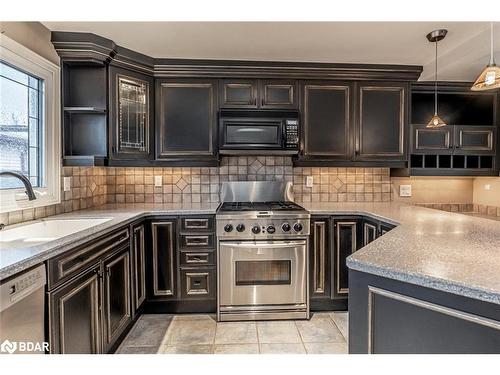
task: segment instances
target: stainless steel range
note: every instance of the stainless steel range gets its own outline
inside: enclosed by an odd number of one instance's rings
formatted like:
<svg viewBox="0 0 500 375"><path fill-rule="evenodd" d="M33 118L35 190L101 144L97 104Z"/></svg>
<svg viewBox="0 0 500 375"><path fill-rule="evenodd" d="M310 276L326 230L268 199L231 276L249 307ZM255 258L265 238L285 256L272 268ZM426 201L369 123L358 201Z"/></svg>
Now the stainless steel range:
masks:
<svg viewBox="0 0 500 375"><path fill-rule="evenodd" d="M223 184L221 192L222 203L216 214L218 246L218 303L217 316L219 321L280 319L309 319L308 288L308 241L310 226L310 214L302 207L292 202L291 184L283 182L229 182Z"/></svg>

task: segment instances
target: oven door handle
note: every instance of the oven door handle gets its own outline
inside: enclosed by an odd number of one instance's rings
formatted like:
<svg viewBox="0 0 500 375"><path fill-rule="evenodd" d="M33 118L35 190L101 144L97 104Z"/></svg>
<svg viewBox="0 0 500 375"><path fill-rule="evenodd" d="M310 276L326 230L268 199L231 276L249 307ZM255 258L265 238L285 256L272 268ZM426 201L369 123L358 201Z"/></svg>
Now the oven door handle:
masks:
<svg viewBox="0 0 500 375"><path fill-rule="evenodd" d="M252 241L242 242L244 241L238 242L224 242L226 241L220 243L221 246L225 246L249 248L249 247L254 248L270 248L283 247L306 246L306 240L299 241L266 241L258 242Z"/></svg>

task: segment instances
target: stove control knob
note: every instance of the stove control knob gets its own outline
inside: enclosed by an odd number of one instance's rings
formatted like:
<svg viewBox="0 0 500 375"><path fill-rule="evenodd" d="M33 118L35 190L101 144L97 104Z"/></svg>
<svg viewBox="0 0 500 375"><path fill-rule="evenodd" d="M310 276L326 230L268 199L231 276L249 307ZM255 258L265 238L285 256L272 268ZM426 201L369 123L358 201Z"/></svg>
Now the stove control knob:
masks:
<svg viewBox="0 0 500 375"><path fill-rule="evenodd" d="M273 225L269 225L267 228L267 232L270 234L276 233L275 232L276 230L274 226Z"/></svg>
<svg viewBox="0 0 500 375"><path fill-rule="evenodd" d="M231 232L233 229L233 225L229 224L226 224L224 227L224 231L227 232Z"/></svg>
<svg viewBox="0 0 500 375"><path fill-rule="evenodd" d="M261 231L259 226L256 225L252 227L252 233L257 234L261 232L259 231Z"/></svg>
<svg viewBox="0 0 500 375"><path fill-rule="evenodd" d="M243 224L239 224L236 226L236 230L239 232L243 232L245 230L245 226Z"/></svg>
<svg viewBox="0 0 500 375"><path fill-rule="evenodd" d="M291 229L291 227L289 223L283 223L281 228L283 228L281 229L285 232L289 232Z"/></svg>
<svg viewBox="0 0 500 375"><path fill-rule="evenodd" d="M295 223L293 227L294 231L296 232L300 232L303 228L303 226L299 223Z"/></svg>

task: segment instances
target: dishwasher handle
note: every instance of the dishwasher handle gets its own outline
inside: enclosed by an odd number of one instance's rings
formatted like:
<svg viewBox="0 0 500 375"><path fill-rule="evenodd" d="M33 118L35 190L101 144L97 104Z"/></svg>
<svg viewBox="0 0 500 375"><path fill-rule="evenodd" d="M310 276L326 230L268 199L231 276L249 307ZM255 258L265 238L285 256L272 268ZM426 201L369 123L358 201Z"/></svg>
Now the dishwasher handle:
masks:
<svg viewBox="0 0 500 375"><path fill-rule="evenodd" d="M0 313L26 297L30 295L39 289L45 286L46 282L46 278L45 265L43 264L29 271L20 274L6 281L0 283Z"/></svg>

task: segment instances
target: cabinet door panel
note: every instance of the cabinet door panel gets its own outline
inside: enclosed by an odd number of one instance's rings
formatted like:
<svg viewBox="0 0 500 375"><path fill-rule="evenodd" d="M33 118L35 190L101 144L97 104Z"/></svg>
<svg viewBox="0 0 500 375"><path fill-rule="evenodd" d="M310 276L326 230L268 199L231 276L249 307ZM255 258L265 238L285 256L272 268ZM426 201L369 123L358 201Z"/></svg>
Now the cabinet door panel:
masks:
<svg viewBox="0 0 500 375"><path fill-rule="evenodd" d="M455 126L455 131L456 153L492 154L495 155L496 131L496 127L464 126Z"/></svg>
<svg viewBox="0 0 500 375"><path fill-rule="evenodd" d="M111 66L109 71L110 81L109 99L110 117L110 127L111 157L117 159L149 159L152 155L154 133L152 127L151 115L153 112L153 78L131 71Z"/></svg>
<svg viewBox="0 0 500 375"><path fill-rule="evenodd" d="M175 221L160 221L151 223L152 235L152 250L153 254L152 259L153 297L161 297L164 299L172 299L176 297L176 271L177 267L176 263L175 236L174 230L175 226Z"/></svg>
<svg viewBox="0 0 500 375"><path fill-rule="evenodd" d="M267 109L293 109L297 108L297 85L296 81L284 80L259 80L259 89L261 101L260 102L260 107Z"/></svg>
<svg viewBox="0 0 500 375"><path fill-rule="evenodd" d="M333 298L345 298L348 294L348 269L346 263L346 258L358 249L358 239L359 221L355 219L339 219L334 221L335 241L334 256L335 254L334 267L335 277L333 281L334 288L333 293Z"/></svg>
<svg viewBox="0 0 500 375"><path fill-rule="evenodd" d="M168 81L158 81L157 88L157 117L156 122L157 132L158 158L165 158L179 156L212 156L216 153L214 145L216 134L216 114L217 110L216 99L216 81L207 80L207 81L178 82Z"/></svg>
<svg viewBox="0 0 500 375"><path fill-rule="evenodd" d="M221 80L220 97L220 108L257 108L258 104L258 85L257 80Z"/></svg>
<svg viewBox="0 0 500 375"><path fill-rule="evenodd" d="M453 152L453 125L435 129L430 129L421 125L417 126L413 125L413 135L412 139L413 147L413 152L423 152L428 151L434 153L447 154Z"/></svg>
<svg viewBox="0 0 500 375"><path fill-rule="evenodd" d="M363 246L365 246L376 239L378 236L378 223L374 221L367 220L363 220Z"/></svg>
<svg viewBox="0 0 500 375"><path fill-rule="evenodd" d="M351 86L348 84L338 84L334 82L326 84L304 84L302 91L303 98L302 103L303 108L304 148L304 156L326 156L330 158L345 159L351 159L350 134L350 116Z"/></svg>
<svg viewBox="0 0 500 375"><path fill-rule="evenodd" d="M104 266L105 277L104 280L104 319L106 331L105 342L106 351L109 350L129 323L132 321L131 303L130 272L130 249L128 246L125 250L105 261Z"/></svg>
<svg viewBox="0 0 500 375"><path fill-rule="evenodd" d="M310 299L325 298L330 298L330 259L329 226L329 219L316 219L311 222L310 263Z"/></svg>
<svg viewBox="0 0 500 375"><path fill-rule="evenodd" d="M358 155L356 159L363 160L381 159L394 160L405 160L405 127L406 121L405 100L406 88L398 85L384 84L383 86L378 84L363 84L359 86L359 108L357 138Z"/></svg>
<svg viewBox="0 0 500 375"><path fill-rule="evenodd" d="M146 297L146 284L145 253L145 241L144 224L142 224L133 228L133 243L134 273L134 302L136 311L141 305L144 301Z"/></svg>
<svg viewBox="0 0 500 375"><path fill-rule="evenodd" d="M100 302L98 267L94 267L85 272L80 276L53 292L49 292L49 327L51 346L50 344L51 353L67 354L88 354L101 353L101 336L99 312L101 303Z"/></svg>

